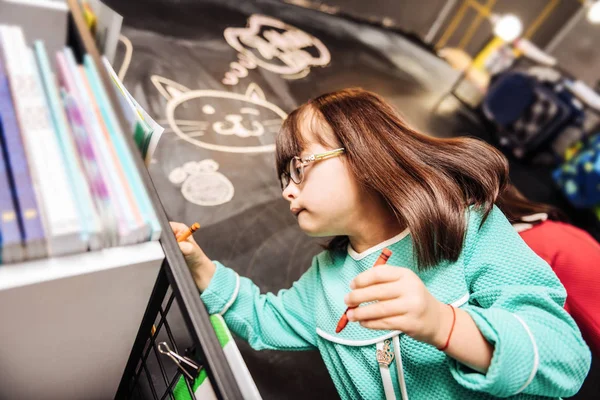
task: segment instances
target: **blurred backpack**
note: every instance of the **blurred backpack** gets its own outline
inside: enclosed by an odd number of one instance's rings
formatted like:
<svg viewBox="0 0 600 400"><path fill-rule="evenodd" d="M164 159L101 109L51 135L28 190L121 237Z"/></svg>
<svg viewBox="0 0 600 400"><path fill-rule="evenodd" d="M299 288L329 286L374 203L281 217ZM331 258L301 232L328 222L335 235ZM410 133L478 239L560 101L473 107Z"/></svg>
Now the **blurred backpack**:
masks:
<svg viewBox="0 0 600 400"><path fill-rule="evenodd" d="M549 148L552 142L569 126L581 126L583 119L583 112L578 103L562 84L540 81L535 76L519 71L508 71L497 76L490 86L482 105L483 111L487 118L496 126L499 144L519 159L533 156L541 150Z"/></svg>
<svg viewBox="0 0 600 400"><path fill-rule="evenodd" d="M582 208L588 208L600 205L600 133L597 133L588 140L580 143L580 150L553 172L553 177L555 181L562 190L568 199L574 206Z"/></svg>

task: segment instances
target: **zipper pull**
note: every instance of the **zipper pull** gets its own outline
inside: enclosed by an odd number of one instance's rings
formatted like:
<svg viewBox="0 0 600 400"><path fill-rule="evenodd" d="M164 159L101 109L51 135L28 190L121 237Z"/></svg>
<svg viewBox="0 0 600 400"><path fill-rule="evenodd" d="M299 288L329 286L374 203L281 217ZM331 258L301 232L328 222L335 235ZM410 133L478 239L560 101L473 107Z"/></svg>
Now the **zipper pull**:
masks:
<svg viewBox="0 0 600 400"><path fill-rule="evenodd" d="M394 353L390 346L390 339L386 339L383 344L383 348L376 351L376 355L377 361L381 366L387 367L391 364L394 359Z"/></svg>

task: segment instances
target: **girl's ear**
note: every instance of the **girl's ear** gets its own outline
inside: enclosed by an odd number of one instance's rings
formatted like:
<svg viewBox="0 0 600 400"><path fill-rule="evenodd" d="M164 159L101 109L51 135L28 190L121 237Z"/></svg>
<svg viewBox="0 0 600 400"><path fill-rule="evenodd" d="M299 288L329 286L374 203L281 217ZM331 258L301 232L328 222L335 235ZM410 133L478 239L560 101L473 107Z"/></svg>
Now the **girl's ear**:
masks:
<svg viewBox="0 0 600 400"><path fill-rule="evenodd" d="M181 96L183 93L191 91L188 88L178 83L158 75L154 75L150 77L152 82L158 90L168 101L172 99Z"/></svg>

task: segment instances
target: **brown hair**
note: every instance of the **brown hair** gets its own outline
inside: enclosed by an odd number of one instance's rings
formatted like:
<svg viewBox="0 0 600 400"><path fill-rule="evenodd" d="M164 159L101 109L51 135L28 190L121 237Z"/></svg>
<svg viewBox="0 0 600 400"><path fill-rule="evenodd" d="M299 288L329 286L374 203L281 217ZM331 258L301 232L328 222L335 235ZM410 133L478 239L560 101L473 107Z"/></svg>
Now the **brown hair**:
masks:
<svg viewBox="0 0 600 400"><path fill-rule="evenodd" d="M549 220L562 221L567 221L566 216L558 209L547 204L534 202L527 199L516 187L511 184L507 184L505 188L501 193L496 201L497 206L498 206L512 224L522 222L524 222L522 218L531 215L539 213L547 213ZM542 221L527 222L534 225Z"/></svg>
<svg viewBox="0 0 600 400"><path fill-rule="evenodd" d="M331 128L336 141L335 146L346 148L346 160L353 175L361 186L382 196L402 226L408 227L412 235L417 261L421 269L433 266L444 260L456 261L462 250L467 224L465 210L471 204L483 209L485 219L491 210L499 193L503 189L508 177L508 166L505 157L501 153L482 141L470 138L458 138L442 139L424 135L411 128L382 97L361 89L346 89L316 97L292 112L284 122L276 142L276 158L278 175L286 171L289 160L302 152L305 141L300 133L304 112L309 111ZM333 238L326 248L333 250L345 250L349 241L346 235ZM324 135L313 132L322 145L331 147Z"/></svg>

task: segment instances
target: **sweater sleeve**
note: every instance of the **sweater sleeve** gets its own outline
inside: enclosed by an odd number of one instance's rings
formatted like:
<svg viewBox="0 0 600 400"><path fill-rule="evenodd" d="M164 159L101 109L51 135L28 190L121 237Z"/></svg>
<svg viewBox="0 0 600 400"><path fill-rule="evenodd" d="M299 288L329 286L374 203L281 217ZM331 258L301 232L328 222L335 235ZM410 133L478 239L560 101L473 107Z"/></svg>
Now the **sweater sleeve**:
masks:
<svg viewBox="0 0 600 400"><path fill-rule="evenodd" d="M566 397L574 395L581 386L590 366L591 355L575 323L563 308L566 296L565 290L549 266L525 244L499 209L495 207L482 225L482 212L471 208L464 252L465 273L470 294L469 304L463 308L473 319L483 335L494 347L493 358L486 374L479 373L452 359L450 365L453 376L463 387L501 397L506 397L521 393L552 397Z"/></svg>
<svg viewBox="0 0 600 400"><path fill-rule="evenodd" d="M272 293L261 294L259 288L249 278L242 278L234 271L215 261L216 271L207 289L200 295L208 310L209 314L222 314L230 330L245 340L256 350L266 349L283 350L307 350L316 348L316 328L314 304L314 292L317 279L317 262L315 257L310 268L291 288L282 290L276 295Z"/></svg>

